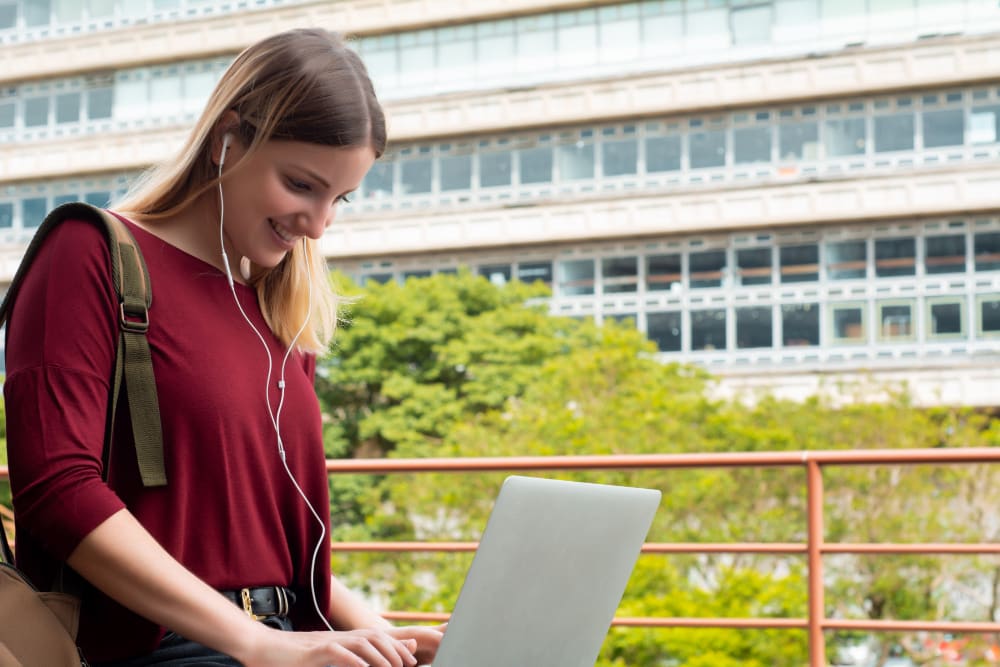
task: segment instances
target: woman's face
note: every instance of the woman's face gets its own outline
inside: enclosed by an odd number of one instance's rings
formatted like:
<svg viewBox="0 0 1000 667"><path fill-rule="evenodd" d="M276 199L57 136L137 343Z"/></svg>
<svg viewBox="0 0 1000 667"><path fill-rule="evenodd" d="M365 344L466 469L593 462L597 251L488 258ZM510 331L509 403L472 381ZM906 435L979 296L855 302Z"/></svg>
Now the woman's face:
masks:
<svg viewBox="0 0 1000 667"><path fill-rule="evenodd" d="M335 147L295 141L272 140L266 142L230 174L224 175L223 192L225 214L223 227L227 250L234 261L244 256L260 267L275 267L304 237L319 239L334 219L337 204L358 187L375 160L374 150L368 146L350 147ZM225 163L235 166L246 150L235 141L229 147Z"/></svg>

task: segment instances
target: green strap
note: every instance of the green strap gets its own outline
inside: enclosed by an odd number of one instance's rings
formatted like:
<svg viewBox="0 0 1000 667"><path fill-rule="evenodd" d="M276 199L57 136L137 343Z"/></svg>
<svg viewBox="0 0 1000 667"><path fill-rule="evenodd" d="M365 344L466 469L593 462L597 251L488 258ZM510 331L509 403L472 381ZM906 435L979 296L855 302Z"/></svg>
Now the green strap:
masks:
<svg viewBox="0 0 1000 667"><path fill-rule="evenodd" d="M163 454L162 431L150 351L146 334L149 324L149 309L152 297L147 269L137 244L125 224L108 212L83 203L70 203L57 208L47 216L31 241L0 308L0 325L8 321L14 301L25 276L48 233L64 219L86 220L98 225L104 232L109 245L111 277L119 303L119 338L115 359L115 370L110 383L108 413L102 458L104 465L103 476L107 481L117 405L120 398L121 383L124 382L129 409L138 465L144 486L161 486L167 483Z"/></svg>

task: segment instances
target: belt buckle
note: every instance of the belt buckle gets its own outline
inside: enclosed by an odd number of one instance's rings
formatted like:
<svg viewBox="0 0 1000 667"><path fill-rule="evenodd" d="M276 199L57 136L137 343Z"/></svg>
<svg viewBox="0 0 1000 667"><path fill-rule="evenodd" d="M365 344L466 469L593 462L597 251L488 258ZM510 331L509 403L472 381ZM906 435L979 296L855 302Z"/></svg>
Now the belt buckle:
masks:
<svg viewBox="0 0 1000 667"><path fill-rule="evenodd" d="M255 614L253 610L252 600L249 588L242 588L240 592L243 609L254 621L259 621L265 618L265 616Z"/></svg>

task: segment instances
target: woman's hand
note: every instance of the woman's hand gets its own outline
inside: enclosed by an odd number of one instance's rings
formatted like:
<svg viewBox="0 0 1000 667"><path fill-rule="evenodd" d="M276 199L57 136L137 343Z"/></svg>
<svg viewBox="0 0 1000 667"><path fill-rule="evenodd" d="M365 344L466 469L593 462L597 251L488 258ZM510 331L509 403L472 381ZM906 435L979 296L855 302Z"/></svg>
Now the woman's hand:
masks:
<svg viewBox="0 0 1000 667"><path fill-rule="evenodd" d="M338 632L285 632L260 625L261 632L251 643L248 655L234 656L246 667L364 667L415 667L419 661L413 656L418 646L418 640L405 636L396 636L382 629L368 629Z"/></svg>
<svg viewBox="0 0 1000 667"><path fill-rule="evenodd" d="M419 665L429 665L433 662L447 625L446 623L436 626L406 626L389 628L388 633L393 637L400 640L411 640L416 642L416 648L413 652Z"/></svg>

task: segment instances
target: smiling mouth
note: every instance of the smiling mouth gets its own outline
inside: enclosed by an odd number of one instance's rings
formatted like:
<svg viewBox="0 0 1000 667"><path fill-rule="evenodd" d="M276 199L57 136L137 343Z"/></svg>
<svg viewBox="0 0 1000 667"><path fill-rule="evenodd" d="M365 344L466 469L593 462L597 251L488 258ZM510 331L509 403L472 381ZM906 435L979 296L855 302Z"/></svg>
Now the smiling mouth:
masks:
<svg viewBox="0 0 1000 667"><path fill-rule="evenodd" d="M296 237L288 234L285 230L276 224L273 220L269 219L268 221L272 229L282 240L289 244L294 244L296 240Z"/></svg>

